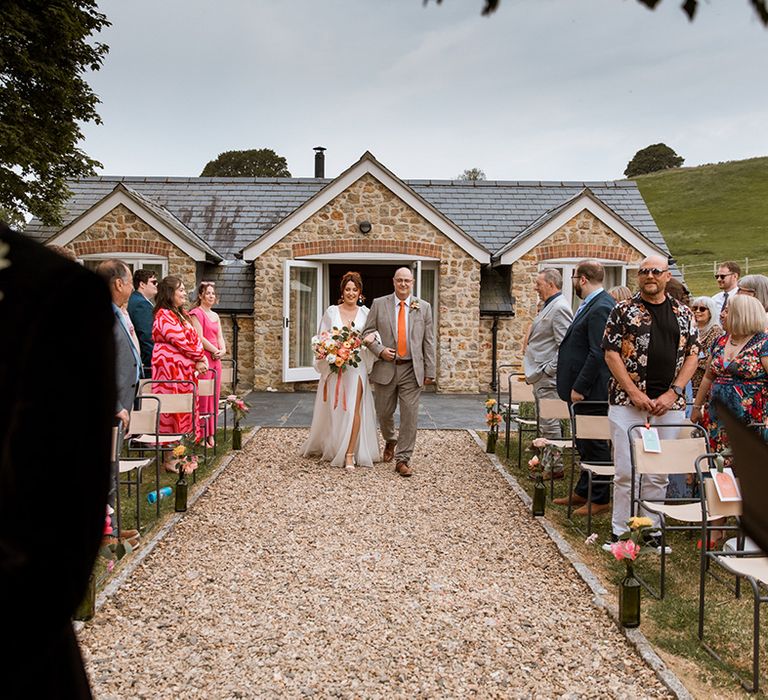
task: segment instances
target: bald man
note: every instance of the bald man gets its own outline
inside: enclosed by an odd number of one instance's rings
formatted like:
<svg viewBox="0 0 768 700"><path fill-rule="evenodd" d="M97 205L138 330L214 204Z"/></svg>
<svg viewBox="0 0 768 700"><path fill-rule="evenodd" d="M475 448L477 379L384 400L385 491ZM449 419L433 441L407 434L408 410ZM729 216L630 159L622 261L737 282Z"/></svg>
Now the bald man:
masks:
<svg viewBox="0 0 768 700"><path fill-rule="evenodd" d="M609 382L609 409L615 468L611 541L616 541L627 529L631 506L631 468L628 429L633 424L648 422L652 425L679 424L685 422L685 398L684 389L697 367L699 349L697 325L690 309L671 297L665 290L671 275L666 257L652 255L643 260L638 271L638 294L614 306L608 318L603 339L604 357L612 376ZM668 479L665 475L644 476L640 497L649 500L661 500L665 498ZM658 430L660 439L675 438L676 429ZM649 516L658 527L659 516L643 511L642 515ZM660 552L661 544L655 536L650 544ZM610 542L605 542L604 549L609 548Z"/></svg>

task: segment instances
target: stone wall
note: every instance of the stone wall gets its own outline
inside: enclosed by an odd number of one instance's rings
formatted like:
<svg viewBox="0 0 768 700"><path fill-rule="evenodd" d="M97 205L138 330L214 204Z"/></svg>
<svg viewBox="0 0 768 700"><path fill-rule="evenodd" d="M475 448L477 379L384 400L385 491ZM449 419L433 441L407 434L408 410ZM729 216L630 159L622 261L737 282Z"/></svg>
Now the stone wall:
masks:
<svg viewBox="0 0 768 700"><path fill-rule="evenodd" d="M370 175L366 174L266 252L254 262L255 274L254 317L260 320L254 332L254 387L261 389L271 386L288 392L296 389L292 383L283 384L281 348L283 312L282 305L274 300L282 300L283 261L304 255L359 252L396 253L439 258L439 325L437 329L438 392L478 392L479 343L478 339L480 264ZM366 235L359 232L358 222L364 219L372 223L372 231Z"/></svg>
<svg viewBox="0 0 768 700"><path fill-rule="evenodd" d="M196 284L196 262L161 235L121 203L92 225L67 245L78 257L95 254L114 253L119 258L121 253L156 255L167 257L169 274L180 276L189 292L194 291Z"/></svg>
<svg viewBox="0 0 768 700"><path fill-rule="evenodd" d="M254 319L252 315L246 315L236 314L236 320L239 328L238 335L238 392L253 388L253 361L254 339ZM233 339L233 327L231 314L219 314L226 345L227 353L225 357L231 357L234 350Z"/></svg>
<svg viewBox="0 0 768 700"><path fill-rule="evenodd" d="M614 260L621 264L637 265L645 255L632 247L589 211L583 210L539 245L524 255L512 265L510 290L515 300L515 319L499 321L497 364L513 364L518 372L522 371L522 349L524 338L532 320L538 311L540 301L534 287L540 264L548 260L598 258L604 260ZM482 352L481 375L486 387L491 373L491 319L483 319L481 324L482 330ZM570 280L564 280L564 284L570 284Z"/></svg>

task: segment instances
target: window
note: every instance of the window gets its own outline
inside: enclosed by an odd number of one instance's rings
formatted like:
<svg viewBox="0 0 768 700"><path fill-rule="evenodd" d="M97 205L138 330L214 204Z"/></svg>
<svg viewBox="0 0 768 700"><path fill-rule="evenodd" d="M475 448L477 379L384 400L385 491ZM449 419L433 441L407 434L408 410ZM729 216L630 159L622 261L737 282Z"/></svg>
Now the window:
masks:
<svg viewBox="0 0 768 700"><path fill-rule="evenodd" d="M574 293L571 279L576 269L579 260L561 260L559 261L544 261L539 264L539 271L548 268L553 268L558 270L563 276L563 295L568 301L575 312L582 300ZM626 266L621 264L617 264L616 261L599 261L604 265L605 271L605 276L603 284L606 291L615 286L626 285Z"/></svg>
<svg viewBox="0 0 768 700"><path fill-rule="evenodd" d="M153 271L159 280L168 275L168 259L158 256L138 256L134 254L125 254L118 252L83 256L79 259L86 268L94 271L103 260L115 258L121 260L129 267L132 275L134 271L141 269L147 269Z"/></svg>

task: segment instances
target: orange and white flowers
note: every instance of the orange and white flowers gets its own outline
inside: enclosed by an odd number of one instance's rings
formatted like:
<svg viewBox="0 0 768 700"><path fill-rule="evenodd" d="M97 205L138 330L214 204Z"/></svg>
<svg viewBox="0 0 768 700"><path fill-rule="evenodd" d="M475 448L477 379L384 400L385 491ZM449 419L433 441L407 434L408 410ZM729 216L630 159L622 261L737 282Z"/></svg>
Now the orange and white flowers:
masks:
<svg viewBox="0 0 768 700"><path fill-rule="evenodd" d="M361 361L360 352L362 341L360 334L352 328L344 326L340 329L335 327L330 331L324 331L312 338L312 348L316 358L321 361L326 362L331 372L339 373L347 365L357 367Z"/></svg>

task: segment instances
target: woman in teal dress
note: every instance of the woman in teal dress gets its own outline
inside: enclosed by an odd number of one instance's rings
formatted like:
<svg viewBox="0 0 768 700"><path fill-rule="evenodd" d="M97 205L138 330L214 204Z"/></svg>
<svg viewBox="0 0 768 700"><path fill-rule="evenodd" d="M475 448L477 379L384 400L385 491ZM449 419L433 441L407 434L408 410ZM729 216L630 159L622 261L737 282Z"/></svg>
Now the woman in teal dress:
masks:
<svg viewBox="0 0 768 700"><path fill-rule="evenodd" d="M762 306L755 298L737 294L729 303L726 324L727 333L716 340L711 347L711 356L695 400L691 420L702 424L708 432L711 451L721 452L728 447L728 437L718 416L713 400L718 399L744 423L765 423L768 403L768 336L765 332L765 312Z"/></svg>

